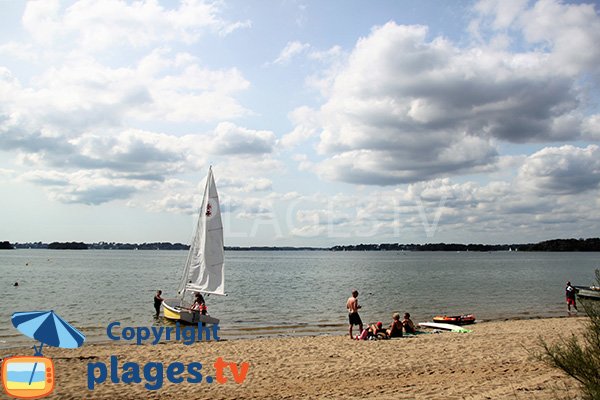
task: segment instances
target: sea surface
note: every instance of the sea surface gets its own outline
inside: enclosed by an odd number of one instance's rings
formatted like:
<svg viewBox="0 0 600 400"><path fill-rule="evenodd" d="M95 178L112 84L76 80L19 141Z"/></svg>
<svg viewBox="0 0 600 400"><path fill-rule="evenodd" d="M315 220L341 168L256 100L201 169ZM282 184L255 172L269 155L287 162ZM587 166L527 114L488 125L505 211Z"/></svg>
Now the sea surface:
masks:
<svg viewBox="0 0 600 400"><path fill-rule="evenodd" d="M410 312L415 322L430 320L434 315L473 313L481 320L566 316L564 288L567 279L576 285L588 285L594 282L594 270L600 267L600 253L460 252L422 252L236 251L226 253L225 286L228 297L211 295L207 299L209 314L221 319L220 334L225 338L318 334L341 334L347 331L346 301L352 289L358 289L363 322L383 321L387 325L393 312ZM17 311L53 310L85 334L87 341L107 341L106 328L112 322L119 321L122 327L164 325L166 320L154 318L153 297L157 289L163 290L163 297L175 296L187 251L69 250L18 250L0 251L0 283L3 300L0 304L0 348L34 344L33 340L22 335L11 325L10 316Z"/></svg>

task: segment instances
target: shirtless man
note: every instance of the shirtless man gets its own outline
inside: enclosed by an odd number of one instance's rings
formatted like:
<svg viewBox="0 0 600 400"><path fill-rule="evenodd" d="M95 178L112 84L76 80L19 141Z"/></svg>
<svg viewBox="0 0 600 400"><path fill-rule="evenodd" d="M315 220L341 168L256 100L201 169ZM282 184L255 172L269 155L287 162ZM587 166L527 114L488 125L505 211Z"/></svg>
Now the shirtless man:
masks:
<svg viewBox="0 0 600 400"><path fill-rule="evenodd" d="M348 310L349 316L349 330L350 338L353 339L352 330L353 332L353 325L359 325L359 335L361 334L363 329L363 325L360 317L358 311L361 307L358 303L357 298L359 294L357 290L352 290L352 296L348 298L346 306Z"/></svg>

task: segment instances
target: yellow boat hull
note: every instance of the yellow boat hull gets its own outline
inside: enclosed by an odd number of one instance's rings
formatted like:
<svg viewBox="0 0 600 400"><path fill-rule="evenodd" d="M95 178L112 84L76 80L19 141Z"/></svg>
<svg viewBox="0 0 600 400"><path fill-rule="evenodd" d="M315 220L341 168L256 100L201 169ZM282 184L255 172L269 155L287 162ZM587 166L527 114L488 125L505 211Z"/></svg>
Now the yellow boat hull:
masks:
<svg viewBox="0 0 600 400"><path fill-rule="evenodd" d="M192 324L202 323L207 324L219 324L219 319L210 316L201 314L197 311L193 311L180 307L180 301L177 299L165 299L162 304L163 306L163 314L165 318L175 321Z"/></svg>
<svg viewBox="0 0 600 400"><path fill-rule="evenodd" d="M163 314L165 318L173 320L180 320L181 318L181 316L179 312L174 311L169 308L165 307L163 307Z"/></svg>

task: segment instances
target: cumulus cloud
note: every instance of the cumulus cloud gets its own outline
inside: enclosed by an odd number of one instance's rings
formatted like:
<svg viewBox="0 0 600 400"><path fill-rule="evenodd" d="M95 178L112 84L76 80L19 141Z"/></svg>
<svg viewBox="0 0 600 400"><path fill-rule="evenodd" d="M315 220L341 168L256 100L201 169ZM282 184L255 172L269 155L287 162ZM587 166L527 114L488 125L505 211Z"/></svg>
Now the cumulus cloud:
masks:
<svg viewBox="0 0 600 400"><path fill-rule="evenodd" d="M289 117L294 125L294 129L290 132L283 136L280 143L285 147L292 147L301 143L318 134L320 125L318 120L319 114L313 109L307 106L303 106L295 109L290 113Z"/></svg>
<svg viewBox="0 0 600 400"><path fill-rule="evenodd" d="M150 211L193 215L193 214L197 213L198 204L200 204L200 199L193 195L188 193L171 193L160 199L152 201L147 207Z"/></svg>
<svg viewBox="0 0 600 400"><path fill-rule="evenodd" d="M118 172L137 174L142 173L147 176L162 176L180 172L184 166L188 152L185 146L185 141L173 136L138 130L126 130L112 136L92 134L85 134L69 142L77 149L77 153L66 159L65 163L77 167L89 169L105 169ZM53 160L54 164L59 164L60 160Z"/></svg>
<svg viewBox="0 0 600 400"><path fill-rule="evenodd" d="M148 1L129 3L118 0L110 0L99 2L88 0L79 0L64 10L57 0L27 3L23 19L24 26L35 39L42 43L50 43L73 37L80 48L88 50L100 50L110 47L127 45L135 47L144 47L169 41L180 41L186 43L195 43L205 32L214 32L220 34L227 34L237 29L249 26L249 21L229 22L220 17L220 3L195 0L183 2L173 9L164 8L158 2Z"/></svg>
<svg viewBox="0 0 600 400"><path fill-rule="evenodd" d="M164 132L179 124L186 124L188 132L192 123L214 123L231 120L252 114L237 99L237 95L249 87L249 83L237 68L208 68L195 56L185 51L175 50L170 45L195 43L206 33L223 35L243 27L245 22L228 22L220 17L221 2L187 1L167 9L155 2L128 3L111 0L104 3L78 1L66 7L57 1L27 3L22 23L33 39L26 43L1 43L0 53L31 63L32 74L25 80L20 72L0 65L0 151L10 152L20 165L37 171L20 177L45 188L54 200L72 203L101 204L112 200L133 199L144 191L162 189L176 174L205 168L207 154L217 158L242 154L246 157L261 157L259 164L267 163L276 139L272 132L247 129L225 122L212 129L207 125L201 132L187 133L176 126L177 135L146 128L159 125ZM256 180L252 189L263 190L271 184ZM102 51L115 51L123 52L107 61Z"/></svg>
<svg viewBox="0 0 600 400"><path fill-rule="evenodd" d="M567 194L575 194L597 189L600 183L600 148L594 144L583 148L566 145L565 146L544 148L528 157L518 173L521 184L540 192L544 193Z"/></svg>
<svg viewBox="0 0 600 400"><path fill-rule="evenodd" d="M470 181L458 183L447 178L405 185L393 189L358 191L352 194L339 194L332 196L315 196L310 200L312 207L305 206L295 214L291 232L296 236L334 238L337 244L343 237L352 242L358 238L363 242L371 237L374 242L382 242L388 238L395 243L408 237L429 241L434 240L458 242L467 240L480 242L504 240L508 243L514 243L514 233L517 229L522 237L530 237L534 240L540 240L540 231L553 235L563 232L581 232L583 236L592 235L600 217L597 212L599 189L591 187L583 193L553 189L540 192L537 188L528 189L521 184L521 177L517 177L512 181L494 181L486 183Z"/></svg>
<svg viewBox="0 0 600 400"><path fill-rule="evenodd" d="M600 72L600 50L597 45L600 41L600 19L594 4L565 4L556 0L539 0L534 6L524 12L521 16L520 21L523 27L525 38L532 43L541 43L551 45L550 60L553 67L564 73L576 75L584 71Z"/></svg>
<svg viewBox="0 0 600 400"><path fill-rule="evenodd" d="M222 211L234 214L237 218L248 219L264 218L269 219L274 218L273 209L273 202L267 199L254 197L250 197L224 196L222 203Z"/></svg>
<svg viewBox="0 0 600 400"><path fill-rule="evenodd" d="M107 201L112 194L117 199L130 198L143 191L159 188L158 184L166 184L179 174L205 169L208 156L218 164L222 157L240 156L244 157L222 164L222 185L230 190L244 192L263 192L272 190L272 180L262 177L264 171L283 168L270 156L276 139L272 132L251 130L228 123L223 123L213 131L193 135L177 136L135 129L112 129L88 131L72 138L60 136L46 135L42 132L30 132L11 129L4 132L0 130L0 148L23 154L22 163L37 170L23 174L22 179L46 187L52 187L53 199L70 203L79 201L89 204L100 204ZM177 209L171 202L153 204L154 209L161 206L171 209ZM111 183L120 190L107 190ZM58 186L63 186L64 194L58 193ZM79 174L83 174L88 180L84 181ZM99 197L97 203L93 199L94 195ZM42 168L50 168L42 174Z"/></svg>
<svg viewBox="0 0 600 400"><path fill-rule="evenodd" d="M51 199L57 201L65 203L80 203L88 205L97 205L117 200L122 200L130 198L134 194L142 190L146 190L154 184L142 180L138 181L127 179L121 179L108 176L100 171L79 171L71 173L53 170L34 170L22 174L19 179L31 182L45 187Z"/></svg>
<svg viewBox="0 0 600 400"><path fill-rule="evenodd" d="M232 154L258 154L271 153L275 144L275 136L273 132L264 130L260 131L243 128L231 123L220 123L214 131L214 136L208 140L206 144L211 153L223 155Z"/></svg>
<svg viewBox="0 0 600 400"><path fill-rule="evenodd" d="M258 178L246 177L244 178L226 178L218 179L217 183L220 188L226 190L240 192L257 192L268 191L272 190L272 180L264 178Z"/></svg>
<svg viewBox="0 0 600 400"><path fill-rule="evenodd" d="M596 141L600 141L600 114L596 114L590 116L584 120L582 130L584 137L582 138L589 140Z"/></svg>
<svg viewBox="0 0 600 400"><path fill-rule="evenodd" d="M34 78L30 86L24 86L6 70L0 78L0 92L4 95L0 103L0 115L11 116L11 120L28 120L30 124L76 133L89 127L118 126L131 119L146 121L211 121L238 117L249 113L233 96L246 89L249 84L236 69L210 70L199 66L196 59L183 53L173 54L165 50L157 50L139 61L136 67L114 68L103 65L92 59L80 58L69 60L62 65L51 68Z"/></svg>
<svg viewBox="0 0 600 400"><path fill-rule="evenodd" d="M430 39L427 27L398 25L393 22L374 28L369 35L359 40L345 63L331 76L328 94L323 105L308 118L298 118L311 110L301 107L291 116L295 129L281 140L283 144L294 145L319 132L318 150L326 158L318 168L324 178L354 183L388 185L413 182L481 170L497 162L498 143L539 143L595 136L595 120L586 116L587 104L579 79L582 74L592 71L600 64L581 60L557 69L555 58L564 59L563 37L576 41L575 47L587 46L596 40L600 19L591 6L569 6L549 1L540 1L530 8L523 1L504 6L502 2L486 1L478 4L478 11L483 15L493 16L493 30L516 29L534 46L529 50L516 52L485 45L463 48L442 37ZM569 16L567 21L543 29L535 24L550 21L561 12ZM587 55L596 61L595 49Z"/></svg>

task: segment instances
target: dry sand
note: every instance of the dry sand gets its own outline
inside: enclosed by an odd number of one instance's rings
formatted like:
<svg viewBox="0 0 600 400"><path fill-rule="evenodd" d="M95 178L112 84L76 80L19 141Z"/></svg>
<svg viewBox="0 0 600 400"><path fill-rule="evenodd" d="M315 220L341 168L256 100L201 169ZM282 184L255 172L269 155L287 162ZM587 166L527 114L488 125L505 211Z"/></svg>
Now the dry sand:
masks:
<svg viewBox="0 0 600 400"><path fill-rule="evenodd" d="M576 383L558 371L534 359L530 352L539 350L540 337L553 343L560 337L581 333L585 318L554 318L481 323L471 326L473 333L441 333L391 340L369 341L354 341L345 336L296 337L203 342L187 346L180 343L145 345L85 344L82 348L73 350L49 348L43 353L55 361L57 385L51 398L68 399L136 399L140 398L171 399L289 399L308 398L349 399L369 397L375 399L539 399L574 398L578 393ZM142 367L148 362L162 362L165 367L173 362L189 363L199 362L204 365L202 373L215 376L213 364L218 357L230 362L250 362L246 380L241 384L234 383L230 372L226 371L227 383L170 383L165 376L163 388L156 391L148 391L143 384L114 384L108 379L92 391L87 389L87 369L90 362L102 362L109 365L111 355L117 355L120 369L125 362L138 362ZM12 350L8 353L15 355L31 355L31 349ZM0 355L6 357L8 351L3 351Z"/></svg>

